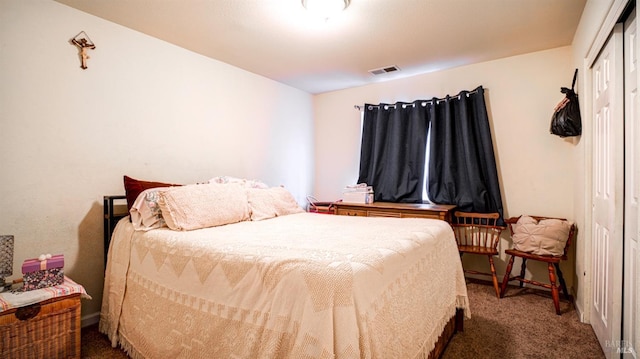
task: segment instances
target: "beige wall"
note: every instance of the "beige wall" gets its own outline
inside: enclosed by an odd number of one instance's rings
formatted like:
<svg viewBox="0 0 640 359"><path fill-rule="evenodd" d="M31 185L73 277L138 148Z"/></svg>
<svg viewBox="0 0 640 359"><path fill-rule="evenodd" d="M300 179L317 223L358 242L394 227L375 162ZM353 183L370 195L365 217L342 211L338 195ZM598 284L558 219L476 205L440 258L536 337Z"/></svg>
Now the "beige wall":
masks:
<svg viewBox="0 0 640 359"><path fill-rule="evenodd" d="M316 154L314 195L319 199L328 200L338 199L344 186L355 182L358 176L360 137L360 113L353 108L355 104L407 101L457 94L460 90L471 90L480 85L484 86L496 154L504 208L506 217L526 214L556 216L574 219L573 163L576 139L562 139L549 133L550 118L554 107L563 97L560 86L570 86L573 74L570 46L417 76L314 96ZM532 264L531 268L537 279L549 280L545 267ZM504 275L505 263L504 253L496 263L499 276ZM573 271L570 265L564 265L568 285L572 285ZM511 244L504 238L500 245L501 252ZM486 260L479 262L476 257L471 266L485 266Z"/></svg>
<svg viewBox="0 0 640 359"><path fill-rule="evenodd" d="M200 182L221 175L260 179L271 185L286 185L302 204L312 185L313 159L312 95L191 52L48 0L1 0L0 6L0 234L15 234L14 277L19 277L22 260L44 253L65 254L65 273L86 287L93 300L83 302L83 315L97 313L100 307L103 281L102 218L102 195L123 194L122 176L182 183ZM84 29L98 48L89 51L88 70L81 70L76 48L68 41Z"/></svg>

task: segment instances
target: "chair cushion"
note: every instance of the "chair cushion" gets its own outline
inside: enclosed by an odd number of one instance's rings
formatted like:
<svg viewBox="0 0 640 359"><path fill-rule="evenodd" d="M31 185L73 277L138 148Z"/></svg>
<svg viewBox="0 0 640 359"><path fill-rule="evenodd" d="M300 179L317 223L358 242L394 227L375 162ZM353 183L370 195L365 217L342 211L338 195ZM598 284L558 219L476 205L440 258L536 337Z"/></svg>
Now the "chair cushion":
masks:
<svg viewBox="0 0 640 359"><path fill-rule="evenodd" d="M515 249L524 252L540 255L545 255L560 256L564 254L564 250L573 223L569 221L557 219L543 219L539 221L532 217L528 216L521 216L517 222L512 226L513 232L512 238Z"/></svg>

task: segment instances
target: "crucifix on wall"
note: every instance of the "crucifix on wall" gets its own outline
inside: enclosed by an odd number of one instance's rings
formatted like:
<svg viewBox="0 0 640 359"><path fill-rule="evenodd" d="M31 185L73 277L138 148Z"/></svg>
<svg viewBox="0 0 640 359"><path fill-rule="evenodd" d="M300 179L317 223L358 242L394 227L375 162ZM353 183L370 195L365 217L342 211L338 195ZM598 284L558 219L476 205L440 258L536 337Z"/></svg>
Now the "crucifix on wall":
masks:
<svg viewBox="0 0 640 359"><path fill-rule="evenodd" d="M74 37L71 41L74 45L78 47L79 51L79 55L81 59L81 69L87 69L86 60L90 58L87 52L87 50L96 48L95 44L91 41L87 34L83 30L79 34Z"/></svg>

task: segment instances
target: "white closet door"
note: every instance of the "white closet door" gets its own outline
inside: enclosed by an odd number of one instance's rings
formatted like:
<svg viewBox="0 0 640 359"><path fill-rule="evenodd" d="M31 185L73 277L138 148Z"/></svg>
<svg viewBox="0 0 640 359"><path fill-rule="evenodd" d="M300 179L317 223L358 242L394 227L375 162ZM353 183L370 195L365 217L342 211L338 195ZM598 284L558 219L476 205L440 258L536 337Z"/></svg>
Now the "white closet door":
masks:
<svg viewBox="0 0 640 359"><path fill-rule="evenodd" d="M640 311L640 248L638 243L640 214L638 210L640 198L640 124L638 111L639 101L637 88L639 72L637 67L638 47L638 39L635 10L624 24L624 41L625 55L624 64L625 90L625 172L624 251L624 277L623 332L619 350L625 354L624 358L639 358L637 350L640 350L640 319L638 315Z"/></svg>
<svg viewBox="0 0 640 359"><path fill-rule="evenodd" d="M593 258L592 269L592 294L590 320L607 358L618 357L614 343L621 338L622 287L623 205L624 142L623 129L624 110L623 105L623 25L617 24L591 69L593 82L593 117L592 121L593 145L593 181L592 254Z"/></svg>

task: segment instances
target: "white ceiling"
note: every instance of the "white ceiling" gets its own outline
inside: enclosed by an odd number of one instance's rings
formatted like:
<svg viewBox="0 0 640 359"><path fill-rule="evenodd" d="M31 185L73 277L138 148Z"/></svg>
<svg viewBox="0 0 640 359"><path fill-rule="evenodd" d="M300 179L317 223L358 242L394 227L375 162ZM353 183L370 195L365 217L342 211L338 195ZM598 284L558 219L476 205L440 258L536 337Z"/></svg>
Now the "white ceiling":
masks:
<svg viewBox="0 0 640 359"><path fill-rule="evenodd" d="M352 0L350 6L338 16L325 22L312 19L302 7L301 0L55 0L64 4L218 60L314 94L464 65L547 49L570 45L586 0ZM375 76L367 71L393 65L399 66L401 71Z"/></svg>

